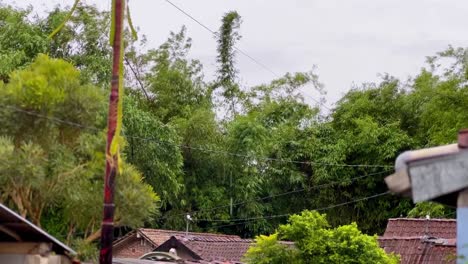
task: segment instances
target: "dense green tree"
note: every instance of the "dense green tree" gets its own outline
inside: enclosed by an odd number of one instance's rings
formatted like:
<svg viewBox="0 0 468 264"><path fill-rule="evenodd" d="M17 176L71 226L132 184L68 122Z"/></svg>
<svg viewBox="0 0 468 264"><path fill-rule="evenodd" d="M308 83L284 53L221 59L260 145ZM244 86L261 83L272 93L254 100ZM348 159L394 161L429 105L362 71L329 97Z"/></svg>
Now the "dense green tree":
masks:
<svg viewBox="0 0 468 264"><path fill-rule="evenodd" d="M280 225L277 233L267 237L263 236L257 237L256 242L248 251L245 258L246 262L254 264L257 263L370 263L398 263L398 257L391 255L387 255L383 249L379 247L376 236L371 236L363 234L357 227L355 223L345 225L335 228L331 228L326 220L325 215L321 215L315 211L305 211L298 215L291 215L287 225ZM294 246L282 244L277 239L292 241L294 242Z"/></svg>
<svg viewBox="0 0 468 264"><path fill-rule="evenodd" d="M453 215L453 211L454 210L449 210L441 204L440 204L433 202L419 202L421 203L416 203L415 207L409 211L407 217L420 218L430 217L433 218L445 218L445 217Z"/></svg>
<svg viewBox="0 0 468 264"><path fill-rule="evenodd" d="M166 42L161 45L159 49L155 50L151 50L144 54L142 60L146 61L148 69L145 80L148 85L148 91L153 95L149 101L152 112L163 122L167 123L176 119L188 119L193 112L200 108L209 109L211 104L209 91L203 81L202 66L198 60L193 60L186 58L191 47L191 39L186 36L186 30L184 26L179 33L175 33L171 32L170 36Z"/></svg>
<svg viewBox="0 0 468 264"><path fill-rule="evenodd" d="M219 31L216 35L218 45L217 49L218 53L217 60L218 64L217 75L217 79L213 86L214 90L220 89L221 90L219 94L221 100L220 105L225 108L224 111L228 111L228 116L234 117L239 112L243 98L244 100L243 92L238 83L238 71L236 67L236 50L235 45L238 40L240 40L241 36L238 32L241 22L241 16L235 11L230 11L223 16Z"/></svg>
<svg viewBox="0 0 468 264"><path fill-rule="evenodd" d="M134 89L125 106L125 132L129 137L137 135L137 138L129 138L130 147L126 149L132 163L142 170L146 178L162 196L164 217L157 223L167 228L181 228L186 225L182 213L213 205L209 200L216 196L208 195L216 188L220 189L219 182L207 180L213 179L213 175L218 175L221 159L213 154L200 151L197 146L210 149L219 148L220 138L219 127L215 120L215 116L211 108L211 94L203 80L201 64L196 60L189 59L188 55L191 45L191 39L186 36L186 30L184 26L179 33L171 32L169 38L158 49L150 50L146 53L140 54L134 46L129 49L127 64L135 74L132 78L140 85L140 89ZM139 140L138 137L156 139L152 141Z"/></svg>
<svg viewBox="0 0 468 264"><path fill-rule="evenodd" d="M175 130L168 125L165 125L147 110L141 106L142 102L134 96L126 96L124 104L124 133L128 141L128 145L125 149L125 153L128 161L139 169L145 176L145 181L150 184L161 197L163 208L170 206L177 206L178 199L183 190L183 182L181 169L183 160L179 147L179 139Z"/></svg>
<svg viewBox="0 0 468 264"><path fill-rule="evenodd" d="M311 178L310 166L305 163L311 159L310 153L314 147L308 143L314 136L309 130L317 124L317 110L304 103L302 98L299 94L298 89L314 80L316 76L310 73L298 73L286 75L270 84L254 87L249 95L250 103L246 104L246 113L237 115L234 119L226 124L226 137L223 157L226 161L221 172L225 180L217 185L221 184L230 192L224 192L224 205L217 212L224 212L223 219L229 224L229 218L246 218L268 214L302 211L305 205L304 199L296 199L295 195L282 197L278 199L260 199L263 197L294 190L308 186ZM260 220L241 225L237 225L227 228L224 232L234 232L249 235L273 231L277 221ZM303 161L304 164L285 162L289 160ZM212 218L213 214L204 218Z"/></svg>
<svg viewBox="0 0 468 264"><path fill-rule="evenodd" d="M402 119L404 103L402 99L404 95L397 80L386 76L380 84L366 86L349 92L339 101L330 121L331 133L326 135L329 141L326 152L322 154L321 162L333 164L359 164L370 165L371 167L362 167L330 166L317 168L316 177L329 181L339 181L343 183L333 188L320 189L314 206L319 207L324 204L336 204L346 202L361 197L365 197L384 192L388 189L383 181L384 177L390 174L396 157L400 152L412 148L414 144L412 139L402 125ZM332 210L328 213L330 222L334 225L343 224L350 220L356 221L364 232L382 232L389 217L402 214L411 207L407 200L389 196L340 207ZM350 183L349 179L375 173L382 172L382 174L366 177ZM368 210L369 206L381 212L377 215ZM389 167L372 167L373 164L386 165Z"/></svg>
<svg viewBox="0 0 468 264"><path fill-rule="evenodd" d="M104 134L99 127L103 127L103 114L105 107L103 92L95 87L80 82L80 73L70 64L62 60L51 59L45 55L39 55L37 59L24 69L13 72L10 76L9 83L0 86L2 110L0 117L2 122L0 146L1 157L0 168L0 175L2 202L7 203L38 225L42 224L48 229L67 235L68 240L78 237L91 241L99 236L99 225L102 214L102 194L105 139ZM143 182L143 177L134 167L123 161L117 183L116 201L117 207L115 222L119 225L136 227L151 219L157 211L159 198L154 192L152 187Z"/></svg>
<svg viewBox="0 0 468 264"><path fill-rule="evenodd" d="M94 6L79 3L72 16L66 22L63 28L51 38L47 39L49 48L48 52L49 56L56 58L61 58L72 63L77 68L80 70L80 76L83 81L90 82L100 87L107 87L111 76L111 48L109 44L108 34L110 25L110 14L106 11L100 11ZM41 25L42 31L48 36L64 22L69 11L58 6L45 17L37 22Z"/></svg>
<svg viewBox="0 0 468 264"><path fill-rule="evenodd" d="M190 212L196 220L191 229L234 233L249 237L263 233L270 233L285 222L284 218L262 219L268 215L285 215L349 202L360 198L364 200L330 208L327 212L328 223L333 227L355 222L363 232L370 234L382 232L388 218L402 215L421 216L428 212L434 217L450 215L451 211L444 207L426 203L414 206L409 200L390 195L372 199L364 199L388 190L382 179L392 172L394 160L402 151L455 142L457 129L468 127L468 120L462 111L468 107L466 49L452 47L429 58L426 65L416 76L404 82L385 74L379 82L359 85L344 95L327 115L320 115L320 108L307 105L301 95L301 88L312 87L321 92L323 88L314 72L289 73L268 83L251 87L240 87L235 45L240 38L239 29L241 18L237 12L227 12L215 37L218 47L216 79L210 83L205 82L201 63L189 55L192 42L184 26L179 32L173 33L158 49L146 48L144 35L139 43L126 37L126 97L124 101L124 138L122 179L124 187L116 198L127 211L119 211L116 219L119 225L137 226L144 225L181 229L185 227L184 213ZM2 200L54 233L70 239L91 237L97 230L96 216L100 211L104 138L106 95L110 69L110 49L107 38L110 14L80 3L72 17L52 40L46 37L64 21L67 13L59 6L44 16L33 16L32 8L22 9L0 4L0 80L0 136L4 163L0 177L4 186ZM275 241L283 238L279 235L258 240L273 251L280 251ZM80 188L94 192L75 192L62 183L71 181ZM281 247L280 255L270 261L280 261L281 256L299 253ZM58 191L58 196L42 193L44 186ZM162 216L151 220L156 205L160 206ZM15 179L12 175L29 172L35 176ZM32 204L27 192L37 195L37 203ZM72 211L79 207L80 217L72 218ZM150 186L162 197L160 203L151 190ZM253 221L233 221L251 217L259 219ZM136 197L135 190L145 194ZM81 204L93 204L86 209Z"/></svg>
<svg viewBox="0 0 468 264"><path fill-rule="evenodd" d="M75 65L81 72L80 77L82 82L91 82L101 87L105 86L110 78L110 50L107 33L110 22L109 13L100 11L94 6L79 4L72 16L61 30L52 38L47 38L66 18L68 11L58 6L45 17L33 16L32 8L22 9L9 6L0 3L0 57L3 63L0 67L0 79L7 83L9 74L14 70L22 68L32 62L39 53L45 53L51 57L63 59Z"/></svg>
<svg viewBox="0 0 468 264"><path fill-rule="evenodd" d="M47 52L48 44L46 37L40 25L31 21L30 17L32 9L20 9L4 5L0 3L0 61L2 61L0 68L0 79L7 83L10 72L31 62L38 53L43 53Z"/></svg>

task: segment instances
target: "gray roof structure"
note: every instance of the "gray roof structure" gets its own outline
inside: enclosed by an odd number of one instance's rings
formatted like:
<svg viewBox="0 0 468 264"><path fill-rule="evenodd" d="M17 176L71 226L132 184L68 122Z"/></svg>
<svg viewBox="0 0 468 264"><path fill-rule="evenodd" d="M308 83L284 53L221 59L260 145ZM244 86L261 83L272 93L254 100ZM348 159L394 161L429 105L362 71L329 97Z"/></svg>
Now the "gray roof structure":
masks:
<svg viewBox="0 0 468 264"><path fill-rule="evenodd" d="M52 245L52 249L55 253L65 255L76 255L76 252L58 240L54 237L35 225L6 206L0 203L0 242L36 242L49 243Z"/></svg>

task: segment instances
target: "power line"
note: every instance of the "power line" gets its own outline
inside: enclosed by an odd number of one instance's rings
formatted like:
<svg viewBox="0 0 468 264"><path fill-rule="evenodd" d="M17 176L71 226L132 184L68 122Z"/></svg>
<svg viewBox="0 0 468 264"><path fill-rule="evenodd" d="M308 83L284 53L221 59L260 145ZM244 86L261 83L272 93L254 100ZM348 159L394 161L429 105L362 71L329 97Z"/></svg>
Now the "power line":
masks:
<svg viewBox="0 0 468 264"><path fill-rule="evenodd" d="M277 78L281 78L281 77L268 67L264 64L259 61L248 54L239 48L235 46L234 45L234 49L251 60L264 69L272 74Z"/></svg>
<svg viewBox="0 0 468 264"><path fill-rule="evenodd" d="M181 8L176 5L170 1L168 0L164 0L168 3L184 14L192 20L208 31L214 35L217 35L217 33L206 26L198 20L185 11Z"/></svg>
<svg viewBox="0 0 468 264"><path fill-rule="evenodd" d="M185 15L202 27L208 31L215 36L218 36L218 33L202 23L202 22L195 18L187 12L169 0L164 0L168 3ZM248 58L253 62L264 69L269 72L276 77L279 78L280 76L264 64L262 63L258 60L246 53L246 52L235 46L233 48L243 55Z"/></svg>
<svg viewBox="0 0 468 264"><path fill-rule="evenodd" d="M236 203L232 204L232 206L237 206L245 204L250 202L261 201L272 198L274 198L291 194L298 193L310 190L314 190L331 186L341 183L343 181L333 181L335 182L331 182L314 186L307 188L303 188L286 192L254 199L249 200ZM206 212L213 211L218 209L230 207L231 205L227 205L220 206L204 209L202 209L190 212L190 214L195 214L201 212ZM387 171L385 171L374 173L364 175L349 179L349 181L353 182L360 179L368 177L382 174L390 172L388 169ZM210 221L212 220L206 219L198 219L198 221ZM225 221L229 221L227 220L222 220Z"/></svg>
<svg viewBox="0 0 468 264"><path fill-rule="evenodd" d="M90 126L83 125L75 122L65 120L58 118L40 114L22 109L12 106L7 105L3 105L3 107L11 109L15 111L27 114L33 116L42 118L59 123L77 127L83 129L87 129L99 132L103 130L101 129ZM283 217L290 215L288 214L281 215L276 215L263 217L249 218L240 219L220 220L213 220L203 219L198 221L213 221L211 222L220 221L248 221L262 219L269 219ZM322 208L316 209L317 211L330 209L336 207L345 205L381 196L389 193L388 190L387 192L367 197ZM262 197L255 200L263 200L267 199L286 195L301 192L307 190L307 188L300 189L291 191L269 196ZM362 178L385 173L389 171L384 171L382 172L369 174L357 177L351 179L349 180L354 181ZM349 166L353 167L358 165L364 167L364 166L383 167L390 167L392 166L376 165L370 165L358 164L354 165L342 164L334 164L339 165ZM333 185L340 182L331 182L326 184L318 185L308 189L316 189L325 187ZM150 138L144 138L129 136L126 137L155 141L161 143L157 140ZM252 201L245 201L234 204L235 205L241 205ZM228 206L220 206L209 209L212 210L226 207ZM220 227L231 226L229 225L225 225L223 226L218 226ZM173 145L183 147L183 145ZM197 212L204 210L194 211ZM236 154L235 152L230 154Z"/></svg>
<svg viewBox="0 0 468 264"><path fill-rule="evenodd" d="M160 144L175 146L182 148L196 150L207 153L221 154L250 159L266 161L274 161L284 163L298 164L314 166L346 167L365 168L391 168L394 166L386 165L358 164L351 164L329 163L321 162L303 161L299 161L287 159L275 158L247 155L239 153L232 152L219 150L209 149L198 146L190 146L181 144L177 144L169 142L165 142L155 138L145 138L136 136L126 135L127 138L131 138L141 140L154 142ZM9 108L15 111L42 118L55 122L77 127L83 129L87 129L95 131L102 131L102 129L90 126L83 125L78 123L57 118L37 113L32 111L28 111L14 106L2 105L4 107Z"/></svg>
<svg viewBox="0 0 468 264"><path fill-rule="evenodd" d="M238 219L224 220L224 222L233 221L239 222L237 223L229 224L225 225L221 225L209 227L210 228L217 228L233 226L244 224L252 222L259 220L263 220L279 218L287 217L291 215L291 213L287 213L289 214L285 214L266 216L257 217ZM312 210L317 211L322 211L332 209L338 207L344 206L350 204L356 203L358 202L372 199L386 195L390 193L390 191L385 192L366 197L353 200L346 202L341 203L328 206L314 209L310 209ZM216 222L220 220L206 220L209 221Z"/></svg>

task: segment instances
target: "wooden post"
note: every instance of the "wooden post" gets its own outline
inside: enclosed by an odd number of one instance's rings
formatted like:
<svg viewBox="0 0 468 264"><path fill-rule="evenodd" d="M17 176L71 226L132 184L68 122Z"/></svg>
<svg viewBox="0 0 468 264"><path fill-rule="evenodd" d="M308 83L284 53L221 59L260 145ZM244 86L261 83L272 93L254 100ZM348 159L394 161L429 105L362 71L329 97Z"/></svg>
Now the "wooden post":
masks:
<svg viewBox="0 0 468 264"><path fill-rule="evenodd" d="M114 227L114 212L115 208L114 201L114 189L115 179L118 169L118 153L111 153L111 145L118 135L116 135L118 119L119 91L119 85L121 85L119 80L122 66L121 57L122 40L123 20L125 4L124 0L113 0L112 4L113 12L113 32L112 36L113 50L113 60L112 71L111 90L109 102L107 139L106 154L106 166L104 192L104 199L103 218L101 228L101 246L99 264L112 264L112 247Z"/></svg>

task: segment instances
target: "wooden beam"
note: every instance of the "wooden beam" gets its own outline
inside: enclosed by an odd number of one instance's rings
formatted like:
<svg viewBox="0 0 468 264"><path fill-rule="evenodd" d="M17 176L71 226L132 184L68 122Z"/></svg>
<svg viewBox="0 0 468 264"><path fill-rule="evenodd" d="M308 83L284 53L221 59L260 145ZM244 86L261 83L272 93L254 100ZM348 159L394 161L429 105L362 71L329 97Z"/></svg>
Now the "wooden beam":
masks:
<svg viewBox="0 0 468 264"><path fill-rule="evenodd" d="M0 225L0 232L2 232L8 235L13 238L17 241L22 241L21 237L20 236L20 235L13 230L9 228L4 225Z"/></svg>
<svg viewBox="0 0 468 264"><path fill-rule="evenodd" d="M44 243L24 242L16 242L18 243L12 242L1 242L0 245L0 254L37 254L44 255L50 253L52 249L52 245L48 243Z"/></svg>

